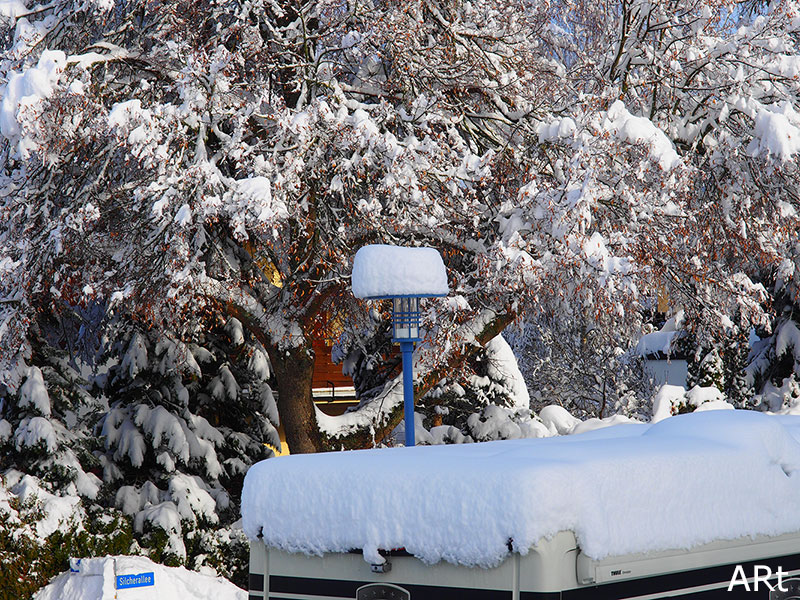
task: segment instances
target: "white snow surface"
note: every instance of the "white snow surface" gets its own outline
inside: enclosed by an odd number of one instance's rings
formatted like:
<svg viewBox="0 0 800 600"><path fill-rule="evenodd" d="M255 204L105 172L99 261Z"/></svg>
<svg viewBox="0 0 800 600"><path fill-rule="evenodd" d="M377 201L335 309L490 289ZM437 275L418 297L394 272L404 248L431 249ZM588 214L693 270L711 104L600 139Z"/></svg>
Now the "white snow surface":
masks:
<svg viewBox="0 0 800 600"><path fill-rule="evenodd" d="M485 345L489 358L487 367L489 372L495 379L505 382L509 389L513 407L526 409L530 407L530 398L528 390L512 349L501 334L494 337Z"/></svg>
<svg viewBox="0 0 800 600"><path fill-rule="evenodd" d="M34 447L40 445L49 453L53 453L57 448L58 443L57 439L57 435L51 421L43 417L36 416L22 418L15 434L15 445L19 451L24 447Z"/></svg>
<svg viewBox="0 0 800 600"><path fill-rule="evenodd" d="M18 0L0 0L0 17L7 19L15 19L21 15L25 14L28 10L24 3Z"/></svg>
<svg viewBox="0 0 800 600"><path fill-rule="evenodd" d="M27 369L27 379L20 389L19 406L23 408L28 407L32 407L39 411L42 415L50 416L51 412L51 406L49 397L41 370L34 366Z"/></svg>
<svg viewBox="0 0 800 600"><path fill-rule="evenodd" d="M800 531L800 418L735 410L722 410L675 416L655 424L622 424L568 437L511 440L461 445L423 446L279 457L255 464L247 474L242 496L243 527L248 537L287 551L317 554L363 548L366 561L382 562L378 549L404 548L429 564L442 560L458 564L487 567L500 563L508 554L508 542L523 555L539 540L563 530L573 530L584 553L597 559L605 556L691 547L715 540Z"/></svg>
<svg viewBox="0 0 800 600"><path fill-rule="evenodd" d="M395 297L399 296L443 296L449 293L446 270L440 254L436 249L427 247L404 247L385 245L368 245L359 249L355 255L352 276L352 292L358 298Z"/></svg>
<svg viewBox="0 0 800 600"><path fill-rule="evenodd" d="M616 134L619 139L633 143L642 143L648 147L652 159L658 163L661 168L667 171L681 163L680 158L671 141L662 130L646 117L633 116L627 109L622 101L616 100L608 110L605 127Z"/></svg>
<svg viewBox="0 0 800 600"><path fill-rule="evenodd" d="M783 161L789 160L800 151L800 128L796 125L800 124L800 117L790 103L786 102L779 108L759 105L755 117L754 137L747 150L751 155L756 156L764 152L776 157Z"/></svg>
<svg viewBox="0 0 800 600"><path fill-rule="evenodd" d="M34 600L197 600L246 600L247 593L225 579L187 570L183 567L167 567L140 556L108 556L97 558L87 558L71 561L76 572L67 571L57 576L34 596ZM153 586L115 590L116 575L137 575L143 573L153 573Z"/></svg>

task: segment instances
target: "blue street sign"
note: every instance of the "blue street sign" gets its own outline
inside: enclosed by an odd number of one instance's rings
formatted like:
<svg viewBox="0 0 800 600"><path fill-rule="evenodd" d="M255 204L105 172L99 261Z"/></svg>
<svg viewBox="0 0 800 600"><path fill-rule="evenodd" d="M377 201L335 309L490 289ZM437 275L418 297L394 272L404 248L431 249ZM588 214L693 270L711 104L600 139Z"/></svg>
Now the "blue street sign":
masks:
<svg viewBox="0 0 800 600"><path fill-rule="evenodd" d="M118 575L116 578L116 589L121 589L154 586L154 572L149 572L145 573L124 575Z"/></svg>

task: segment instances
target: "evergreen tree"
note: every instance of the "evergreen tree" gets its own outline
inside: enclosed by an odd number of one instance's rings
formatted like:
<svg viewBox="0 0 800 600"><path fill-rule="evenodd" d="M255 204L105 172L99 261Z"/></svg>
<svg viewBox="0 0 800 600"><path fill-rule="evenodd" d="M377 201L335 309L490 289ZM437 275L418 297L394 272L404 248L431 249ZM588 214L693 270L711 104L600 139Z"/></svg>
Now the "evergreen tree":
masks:
<svg viewBox="0 0 800 600"><path fill-rule="evenodd" d="M731 335L725 342L722 353L722 359L724 367L724 377L725 387L723 391L728 401L737 408L753 408L755 391L748 377L746 369L750 352L749 337L740 330L738 335Z"/></svg>
<svg viewBox="0 0 800 600"><path fill-rule="evenodd" d="M92 431L92 425L98 413L103 410L103 401L88 392L88 383L70 362L65 354L54 349L37 336L32 345L33 351L27 362L19 363L21 384L13 394L8 388L0 389L0 454L3 458L4 476L11 470L35 477L48 492L63 496L78 496L89 501L97 500L103 481L98 477L100 462L95 455L98 445Z"/></svg>
<svg viewBox="0 0 800 600"><path fill-rule="evenodd" d="M279 446L276 405L269 384L271 368L263 350L235 320L208 324L191 343L183 343L161 332L143 330L121 315L106 331L111 335L97 356L95 368L46 342L47 331L34 340L28 361L21 364L17 392L0 392L0 451L3 457L2 490L17 506L18 517L2 520L0 538L9 541L0 551L29 555L24 542L41 550L56 542L61 549L37 571L43 579L65 569L69 553L143 553L168 564L186 564L194 568L207 566L245 586L248 543L235 523L239 518L238 500L245 472L252 463L273 455L267 444ZM38 516L58 527L23 539L4 530L23 517L35 524Z"/></svg>
<svg viewBox="0 0 800 600"><path fill-rule="evenodd" d="M702 354L702 358L698 361L690 361L690 365L689 372L687 376L687 384L690 389L695 386L706 387L715 387L722 392L726 388L726 384L724 376L724 367L722 359L716 349L712 349Z"/></svg>
<svg viewBox="0 0 800 600"><path fill-rule="evenodd" d="M772 334L758 340L752 350L747 368L748 381L758 392L756 400L764 410L777 411L785 409L794 409L800 406L800 322L794 318L794 310L790 307L786 307L776 323Z"/></svg>
<svg viewBox="0 0 800 600"><path fill-rule="evenodd" d="M115 492L109 501L133 519L138 542L163 562L200 566L206 564L241 581L245 561L246 539L230 527L239 517L238 500L245 473L252 463L273 455L266 444L279 447L276 404L269 384L271 369L263 348L248 335L237 320L231 319L226 323L211 324L190 343L181 342L160 332L146 332L133 328L108 350L121 358L109 371L105 391L114 401L97 426L105 445L100 457L104 480Z"/></svg>
<svg viewBox="0 0 800 600"><path fill-rule="evenodd" d="M0 563L0 588L6 598L27 598L52 577L67 568L69 557L123 553L132 551L133 530L130 519L104 501L105 490L101 475L100 444L92 428L107 407L103 395L89 382L88 372L74 356L49 344L45 339L51 332L37 326L32 331L29 356L17 363L19 385L15 392L0 384Z"/></svg>

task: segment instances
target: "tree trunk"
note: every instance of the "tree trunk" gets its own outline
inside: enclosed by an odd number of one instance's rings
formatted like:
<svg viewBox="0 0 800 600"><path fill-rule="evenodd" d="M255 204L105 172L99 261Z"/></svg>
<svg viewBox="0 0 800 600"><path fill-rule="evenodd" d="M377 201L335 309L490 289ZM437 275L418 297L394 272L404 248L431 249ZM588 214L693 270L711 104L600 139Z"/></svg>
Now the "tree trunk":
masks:
<svg viewBox="0 0 800 600"><path fill-rule="evenodd" d="M268 353L271 365L276 377L277 399L276 399L280 422L283 427L286 441L291 454L312 453L323 451L325 447L317 424L312 391L312 382L314 366L314 354L309 342L282 350L270 337L266 331L247 309L244 305L234 302L227 302L227 313L238 318L261 343Z"/></svg>
<svg viewBox="0 0 800 600"><path fill-rule="evenodd" d="M230 314L238 317L253 333L267 350L277 381L277 405L287 444L291 454L312 453L335 449L369 448L382 441L403 418L403 404L398 405L383 423L371 430L362 430L340 438L328 439L323 436L318 427L312 393L312 381L314 366L314 354L309 343L286 349L281 349L271 341L266 333L245 309L232 303L228 308ZM454 369L458 368L514 320L516 316L511 310L494 316L475 337L475 344L466 344L450 358L447 364L422 375L414 391L415 403L439 381Z"/></svg>
<svg viewBox="0 0 800 600"><path fill-rule="evenodd" d="M322 442L316 419L312 395L312 380L314 364L314 357L311 348L304 345L299 347L283 350L271 347L269 351L271 364L275 372L277 383L277 405L286 440L291 454L311 453L323 451Z"/></svg>

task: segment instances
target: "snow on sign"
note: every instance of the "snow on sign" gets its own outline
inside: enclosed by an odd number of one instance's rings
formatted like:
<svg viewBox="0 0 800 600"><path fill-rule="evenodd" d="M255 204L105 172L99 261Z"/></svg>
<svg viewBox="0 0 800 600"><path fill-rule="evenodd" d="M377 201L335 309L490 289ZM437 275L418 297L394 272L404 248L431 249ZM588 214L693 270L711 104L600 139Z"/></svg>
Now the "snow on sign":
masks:
<svg viewBox="0 0 800 600"><path fill-rule="evenodd" d="M370 299L404 297L419 297L442 296L449 294L446 270L440 254L436 249L427 247L404 247L385 245L368 245L359 249L355 255L352 276L352 291L357 298Z"/></svg>
<svg viewBox="0 0 800 600"><path fill-rule="evenodd" d="M131 588L146 587L155 585L154 576L154 572L146 572L148 573L143 573L128 575L118 575L116 578L116 588L119 590Z"/></svg>

